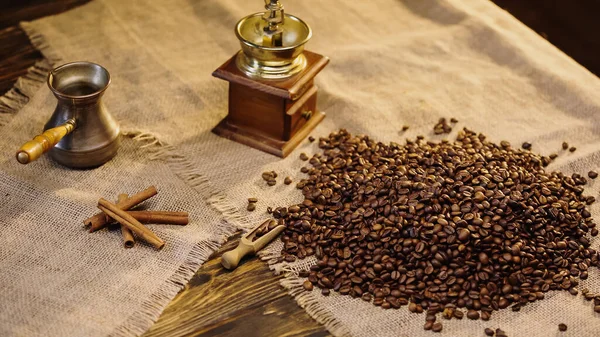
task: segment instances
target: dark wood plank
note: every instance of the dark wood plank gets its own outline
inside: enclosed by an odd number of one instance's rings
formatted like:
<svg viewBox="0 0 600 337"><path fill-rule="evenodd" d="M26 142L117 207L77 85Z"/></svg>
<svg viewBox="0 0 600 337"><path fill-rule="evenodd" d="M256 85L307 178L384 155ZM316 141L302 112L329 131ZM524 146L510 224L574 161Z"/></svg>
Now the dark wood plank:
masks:
<svg viewBox="0 0 600 337"><path fill-rule="evenodd" d="M0 8L2 9L0 12L0 29L11 26L15 26L22 21L29 21L46 16L57 14L86 3L92 0L0 0Z"/></svg>
<svg viewBox="0 0 600 337"><path fill-rule="evenodd" d="M0 96L10 90L18 78L26 73L28 68L32 66L38 61L43 59L41 53L32 46L27 36L18 26L19 21L28 21L52 14L56 14L91 1L89 0L63 0L59 1L45 0L0 0Z"/></svg>
<svg viewBox="0 0 600 337"><path fill-rule="evenodd" d="M165 310L154 326L143 335L144 337L165 336L329 336L328 332L308 316L285 291L279 284L280 276L275 276L265 263L254 257L244 259L234 271L226 271L220 264L220 254L237 246L239 235L230 240L201 267L196 274Z"/></svg>

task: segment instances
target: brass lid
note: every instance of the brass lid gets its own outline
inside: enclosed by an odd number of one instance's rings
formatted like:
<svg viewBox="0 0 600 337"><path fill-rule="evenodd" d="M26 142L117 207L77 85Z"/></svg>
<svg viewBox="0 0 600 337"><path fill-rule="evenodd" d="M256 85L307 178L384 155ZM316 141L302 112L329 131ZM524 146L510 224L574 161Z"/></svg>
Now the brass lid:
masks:
<svg viewBox="0 0 600 337"><path fill-rule="evenodd" d="M306 65L306 60L302 53L305 45L310 39L312 35L312 30L304 21L292 15L283 13L283 6L276 0L271 0L266 7L269 11L256 13L246 16L237 23L235 30L236 35L240 42L242 51L236 60L239 69L249 77L265 79L280 79L289 77L301 71Z"/></svg>

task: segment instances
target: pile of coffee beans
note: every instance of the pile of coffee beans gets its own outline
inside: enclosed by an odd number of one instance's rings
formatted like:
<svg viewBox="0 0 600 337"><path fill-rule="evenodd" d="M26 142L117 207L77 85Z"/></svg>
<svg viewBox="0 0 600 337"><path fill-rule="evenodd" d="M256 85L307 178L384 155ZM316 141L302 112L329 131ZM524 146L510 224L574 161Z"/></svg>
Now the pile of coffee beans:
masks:
<svg viewBox="0 0 600 337"><path fill-rule="evenodd" d="M296 184L306 198L301 204L273 209L273 216L286 226L282 239L284 245L282 259L289 261L314 255L319 262L301 275L309 279L303 286L308 290L318 287L327 296L331 291L365 300L386 309L407 305L410 312L427 312L425 328L440 332L442 325L435 323L438 312L446 319L458 319L467 318L488 320L495 311L510 307L514 312L531 302L543 299L549 290L570 290L578 285L578 279L588 278L588 267L599 265L599 252L591 248L589 235L595 236L599 233L586 206L595 200L584 193L585 178L577 173L569 176L557 171L548 173L544 168L553 159L520 149L503 140L500 145L487 141L484 135L465 129L458 133L456 141L428 142L421 137L403 144L378 142L364 135L353 136L344 129L319 140L320 152L308 160L312 167L303 169L309 176Z"/></svg>

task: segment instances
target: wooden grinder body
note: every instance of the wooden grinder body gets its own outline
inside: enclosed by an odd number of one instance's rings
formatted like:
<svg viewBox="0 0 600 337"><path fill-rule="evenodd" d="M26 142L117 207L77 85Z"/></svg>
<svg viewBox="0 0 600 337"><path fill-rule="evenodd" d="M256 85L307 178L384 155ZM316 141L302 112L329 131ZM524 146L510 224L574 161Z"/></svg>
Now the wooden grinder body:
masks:
<svg viewBox="0 0 600 337"><path fill-rule="evenodd" d="M296 75L282 80L267 80L251 78L242 73L235 64L236 54L214 72L213 76L229 81L229 100L228 115L212 131L221 136L281 157L286 157L308 134L324 117L324 113L317 111L317 88L314 84L314 77L330 62L327 57L308 51L304 51L307 61L307 67Z"/></svg>

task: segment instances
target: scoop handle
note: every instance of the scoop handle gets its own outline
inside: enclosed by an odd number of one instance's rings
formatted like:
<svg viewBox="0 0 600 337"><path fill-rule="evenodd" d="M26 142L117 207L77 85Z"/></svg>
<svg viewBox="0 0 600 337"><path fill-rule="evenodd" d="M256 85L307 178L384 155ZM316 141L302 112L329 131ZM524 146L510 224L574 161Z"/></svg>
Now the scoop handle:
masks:
<svg viewBox="0 0 600 337"><path fill-rule="evenodd" d="M222 266L229 270L235 269L238 265L241 259L246 255L255 253L254 248L244 240L246 238L242 238L238 246L234 249L224 253L221 258L221 262Z"/></svg>
<svg viewBox="0 0 600 337"><path fill-rule="evenodd" d="M20 147L16 154L17 161L22 164L27 164L39 158L43 154L48 151L53 147L64 137L74 130L76 124L74 119L69 119L63 124L45 131L41 134L36 136L31 140Z"/></svg>

